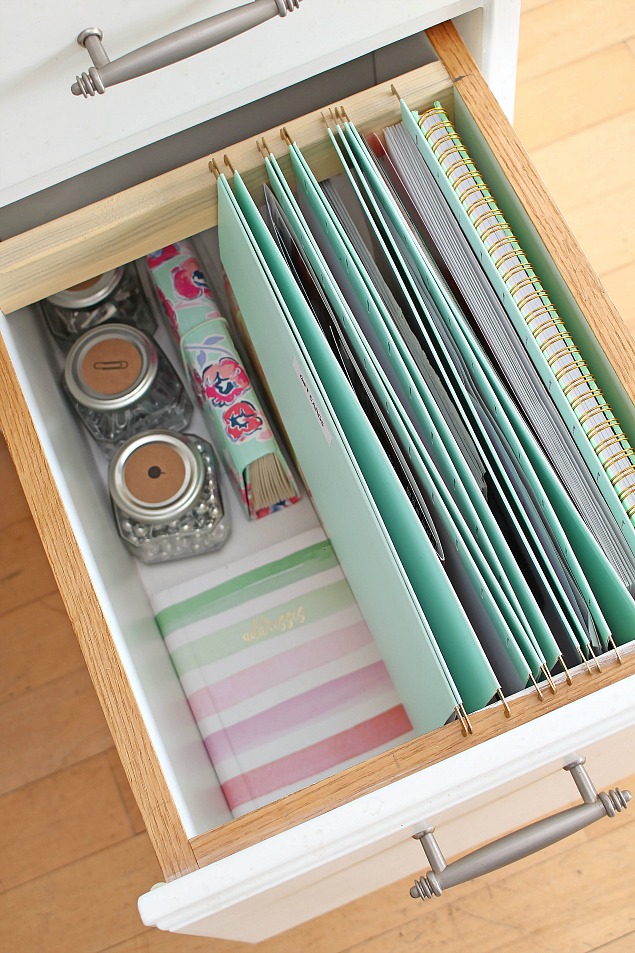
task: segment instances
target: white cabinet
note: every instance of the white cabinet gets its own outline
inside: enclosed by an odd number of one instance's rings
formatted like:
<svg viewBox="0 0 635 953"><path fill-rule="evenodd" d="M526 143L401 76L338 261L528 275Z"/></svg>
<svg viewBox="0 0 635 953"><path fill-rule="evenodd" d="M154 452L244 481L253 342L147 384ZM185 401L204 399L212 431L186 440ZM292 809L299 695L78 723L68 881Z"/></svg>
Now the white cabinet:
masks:
<svg viewBox="0 0 635 953"><path fill-rule="evenodd" d="M168 882L140 898L143 920L168 930L249 941L267 937L405 875L428 869L422 851L411 836L424 826L437 825L439 842L450 857L575 801L575 788L561 766L581 754L597 787L609 786L635 771L635 653L624 650L622 664L610 653L599 672L577 671L570 686L562 676L555 695L528 693L511 700L509 720L499 704L473 716L474 734L465 738L455 723L228 824L208 760L132 564L123 558L103 496L87 476L92 458L61 399L37 312L28 306L41 297L163 245L209 228L215 217L214 181L203 158L1 244L0 343L2 425L121 757ZM11 159L5 202L24 195L199 121L269 92L416 32L440 19L441 11L428 2L393 4L306 0L287 22L274 21L236 42L236 53L228 47L113 90L89 102L73 100L67 87L87 54L68 45L79 29L93 21L104 29L106 47L114 59L118 37L89 5L72 25L65 7L51 33L53 58L36 43L40 74L49 66L57 80L64 71L64 95L74 120L59 115L56 131L38 123L39 165ZM535 223L541 265L555 282L566 284L608 356L605 369L618 389L632 388L635 351L617 347L619 319L584 262L572 264L571 239L452 28L440 26L429 37L442 61L395 79L400 93L419 108L439 98L474 116L474 131L492 152L497 174L511 181L510 197ZM517 4L498 1L470 14L473 3L446 4L445 14L469 14L460 24L491 79L507 93L512 86ZM396 121L399 109L386 81L374 89L345 97L347 113L363 129ZM137 33L119 28L126 49L224 7L220 2L172 12L156 9L151 26L137 13ZM233 162L255 185L263 180L261 160L252 137L226 146ZM299 143L317 154L326 129L319 110L289 124ZM282 31L300 30L279 56L259 56L266 36L271 44ZM11 107L24 123L32 98L11 93ZM199 78L207 67L221 83L211 96ZM275 128L264 132L271 149L281 156L285 148ZM36 76L12 59L12 67L31 89ZM153 105L143 104L141 130L137 105L152 89ZM41 117L54 114L55 104L40 102ZM74 60L69 78L59 61ZM71 136L75 115L82 116L79 129Z"/></svg>

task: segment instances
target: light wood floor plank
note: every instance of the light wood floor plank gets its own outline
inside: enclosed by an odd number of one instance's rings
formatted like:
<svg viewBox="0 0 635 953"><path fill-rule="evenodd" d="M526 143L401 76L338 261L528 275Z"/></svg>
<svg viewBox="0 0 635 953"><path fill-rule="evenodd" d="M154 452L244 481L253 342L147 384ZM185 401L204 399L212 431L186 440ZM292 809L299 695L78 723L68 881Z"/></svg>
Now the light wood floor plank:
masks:
<svg viewBox="0 0 635 953"><path fill-rule="evenodd" d="M633 226L633 209L635 209L635 181L626 183L621 191L611 193L598 202L592 200L571 209L568 219L574 234L584 236L584 250L595 270L600 274L627 266L635 260L635 230Z"/></svg>
<svg viewBox="0 0 635 953"><path fill-rule="evenodd" d="M625 44L620 44L583 58L518 85L517 89L515 126L524 144L530 151L635 109L635 59Z"/></svg>
<svg viewBox="0 0 635 953"><path fill-rule="evenodd" d="M635 108L627 113L596 124L543 147L533 150L532 158L549 191L558 196L558 204L566 219L570 210L592 201L601 205L605 196L612 193L619 193L623 187L624 177L608 173L614 162L621 170L626 167L635 153Z"/></svg>
<svg viewBox="0 0 635 953"><path fill-rule="evenodd" d="M635 31L632 0L610 0L610 15L607 15L607 0L558 0L534 6L523 1L521 39L519 54L518 77L520 83L550 72L556 67L567 66L581 55L596 52L623 40Z"/></svg>
<svg viewBox="0 0 635 953"><path fill-rule="evenodd" d="M49 775L39 781L27 785L0 798L0 855L2 859L2 881L6 890L64 866L112 844L129 838L135 832L112 769L110 752L106 752Z"/></svg>
<svg viewBox="0 0 635 953"><path fill-rule="evenodd" d="M49 683L34 691L24 693L0 705L0 744L2 748L0 759L0 794L6 793L111 748L112 740L87 671L82 667Z"/></svg>
<svg viewBox="0 0 635 953"><path fill-rule="evenodd" d="M215 940L208 938L171 934L154 930L149 930L141 934L100 952L103 953L256 953L258 946L232 943L221 940ZM299 948L296 953L302 953Z"/></svg>
<svg viewBox="0 0 635 953"><path fill-rule="evenodd" d="M0 949L9 953L96 953L139 934L144 929L139 920L135 898L148 887L148 872L152 872L154 881L160 879L160 871L147 835L143 834L131 838L0 894Z"/></svg>
<svg viewBox="0 0 635 953"><path fill-rule="evenodd" d="M32 691L45 684L84 666L84 660L59 594L55 592L3 614L0 618L3 633L0 637L2 649L2 665L0 669L0 703L25 692Z"/></svg>
<svg viewBox="0 0 635 953"><path fill-rule="evenodd" d="M625 936L620 937L613 941L597 949L596 953L632 953L635 949L635 931Z"/></svg>
<svg viewBox="0 0 635 953"><path fill-rule="evenodd" d="M57 591L50 567L39 542L39 538L31 517L29 516L5 527L2 534L2 547L0 551L0 612L5 613L22 606L29 605L32 601Z"/></svg>

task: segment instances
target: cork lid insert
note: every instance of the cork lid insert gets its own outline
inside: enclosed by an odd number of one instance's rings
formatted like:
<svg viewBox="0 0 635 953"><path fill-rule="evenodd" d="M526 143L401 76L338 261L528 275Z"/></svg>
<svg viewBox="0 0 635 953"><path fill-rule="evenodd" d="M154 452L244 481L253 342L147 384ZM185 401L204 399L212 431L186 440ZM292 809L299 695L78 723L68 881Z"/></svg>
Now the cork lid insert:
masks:
<svg viewBox="0 0 635 953"><path fill-rule="evenodd" d="M131 454L125 464L123 472L123 480L128 491L138 502L147 505L161 505L179 497L188 481L188 473L183 456L176 447L158 441L144 444Z"/></svg>
<svg viewBox="0 0 635 953"><path fill-rule="evenodd" d="M81 373L85 383L94 393L105 396L111 396L124 393L132 389L140 378L143 366L142 354L134 343L117 337L109 337L96 343L86 351L82 364Z"/></svg>

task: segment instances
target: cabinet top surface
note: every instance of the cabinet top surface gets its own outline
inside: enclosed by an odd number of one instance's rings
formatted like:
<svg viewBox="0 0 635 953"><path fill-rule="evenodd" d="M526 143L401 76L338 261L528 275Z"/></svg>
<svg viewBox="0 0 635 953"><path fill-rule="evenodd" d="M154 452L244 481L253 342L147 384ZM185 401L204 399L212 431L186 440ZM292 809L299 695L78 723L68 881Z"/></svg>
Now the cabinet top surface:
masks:
<svg viewBox="0 0 635 953"><path fill-rule="evenodd" d="M113 0L105 6L95 0L75 3L35 1L19 5L0 0L3 28L0 32L0 119L3 130L3 148L0 152L0 207L9 204L112 159L224 113L421 30L441 20L481 7L479 0L403 0L397 5L378 0L305 0L292 16L277 17L226 43L154 73L108 89L88 100L71 95L71 83L92 64L88 52L75 42L79 32L90 26L102 29L104 46L111 60L182 27L241 5L240 0L209 0L177 5L164 0L132 5L121 0Z"/></svg>

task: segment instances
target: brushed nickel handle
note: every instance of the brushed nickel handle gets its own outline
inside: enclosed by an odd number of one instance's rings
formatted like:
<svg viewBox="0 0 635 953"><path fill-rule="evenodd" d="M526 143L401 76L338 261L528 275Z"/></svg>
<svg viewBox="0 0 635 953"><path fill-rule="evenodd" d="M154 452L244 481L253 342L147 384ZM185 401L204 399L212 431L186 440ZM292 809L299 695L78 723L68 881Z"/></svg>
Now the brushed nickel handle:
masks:
<svg viewBox="0 0 635 953"><path fill-rule="evenodd" d="M188 26L143 46L111 62L102 45L103 33L101 29L94 27L87 28L78 35L77 42L87 49L93 63L89 70L77 76L71 88L73 95L86 97L104 93L106 88L162 68L217 45L254 27L277 15L284 17L298 7L300 0L253 0L251 2Z"/></svg>
<svg viewBox="0 0 635 953"><path fill-rule="evenodd" d="M448 865L434 836L434 828L426 828L413 836L420 841L432 869L418 880L410 890L411 897L425 899L441 896L443 890L491 872L548 846L578 831L605 816L612 817L626 807L632 796L629 791L618 789L597 793L584 766L585 758L578 758L563 768L570 772L583 799L582 804L538 821L489 844Z"/></svg>

